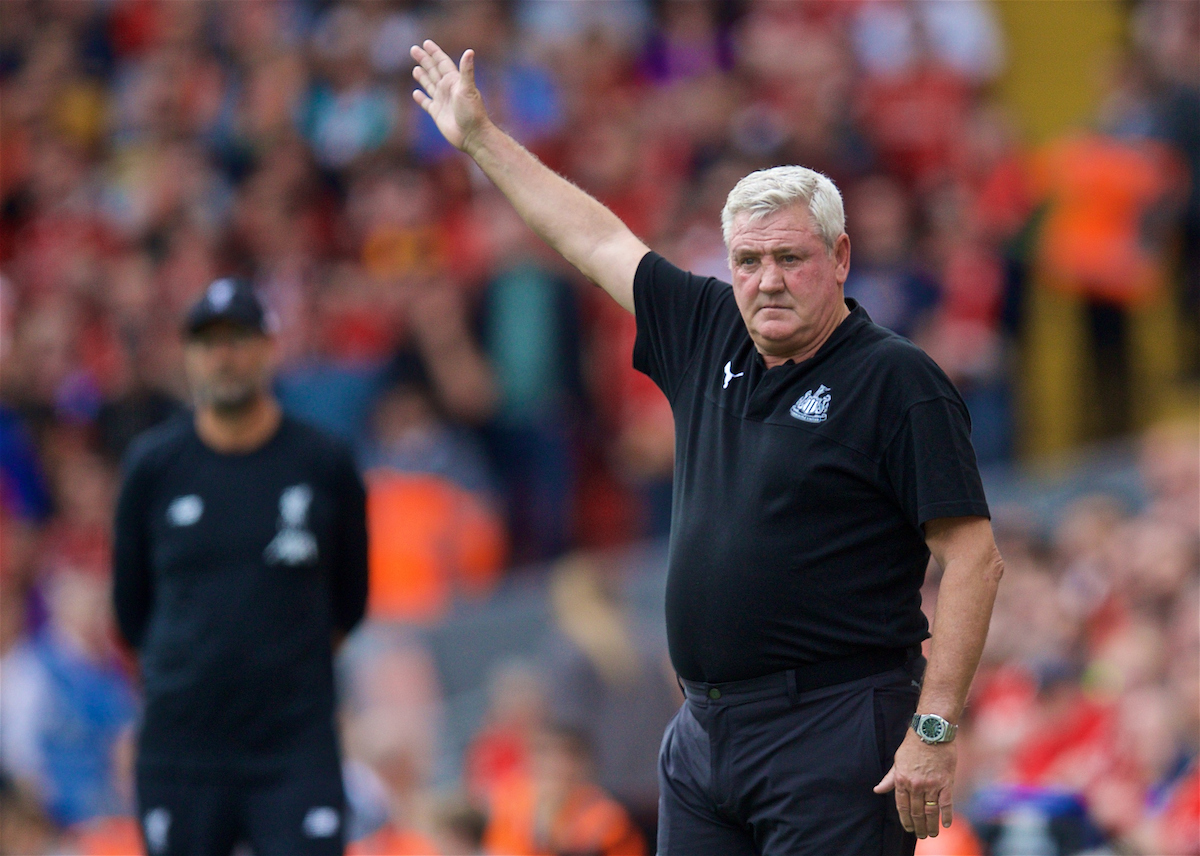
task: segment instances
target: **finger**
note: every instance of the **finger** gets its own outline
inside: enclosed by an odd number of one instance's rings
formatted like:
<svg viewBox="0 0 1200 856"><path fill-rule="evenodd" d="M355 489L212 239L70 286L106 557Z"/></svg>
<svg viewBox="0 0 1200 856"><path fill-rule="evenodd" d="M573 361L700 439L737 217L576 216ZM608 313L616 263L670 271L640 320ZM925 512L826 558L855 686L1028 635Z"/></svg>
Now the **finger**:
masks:
<svg viewBox="0 0 1200 856"><path fill-rule="evenodd" d="M428 112L432 103L432 99L421 90L414 90L412 94L414 99L418 105Z"/></svg>
<svg viewBox="0 0 1200 856"><path fill-rule="evenodd" d="M873 788L873 793L880 794L886 793L894 789L895 785L895 766L893 765L885 775L883 779Z"/></svg>
<svg viewBox="0 0 1200 856"><path fill-rule="evenodd" d="M907 790L901 787L896 787L895 798L900 821L905 830L910 833L914 831L913 821L910 809L910 796Z"/></svg>
<svg viewBox="0 0 1200 856"><path fill-rule="evenodd" d="M412 72L414 79L418 82L428 95L433 96L436 88L429 74L422 66L419 65L414 67Z"/></svg>
<svg viewBox="0 0 1200 856"><path fill-rule="evenodd" d="M941 822L943 827L948 828L951 826L953 815L953 795L951 789L947 788L942 791L940 798L940 808Z"/></svg>
<svg viewBox="0 0 1200 856"><path fill-rule="evenodd" d="M460 71L461 77L469 90L475 89L474 70L474 64L475 52L471 49L467 49L462 56L460 67Z"/></svg>
<svg viewBox="0 0 1200 856"><path fill-rule="evenodd" d="M910 803L910 813L912 824L912 831L916 834L918 838L924 838L928 837L928 828L926 820L925 806L923 804L925 796L921 794L913 794Z"/></svg>
<svg viewBox="0 0 1200 856"><path fill-rule="evenodd" d="M928 834L931 837L937 837L939 831L938 820L939 822L940 804L938 799L927 798L924 802L924 824Z"/></svg>
<svg viewBox="0 0 1200 856"><path fill-rule="evenodd" d="M424 49L433 60L438 78L458 69L452 60L436 43L431 40L426 40L423 44Z"/></svg>
<svg viewBox="0 0 1200 856"><path fill-rule="evenodd" d="M433 57L425 50L418 46L413 46L410 51L411 56L418 63L418 67L422 68L429 76L434 86L440 79L441 75L437 68L437 64Z"/></svg>

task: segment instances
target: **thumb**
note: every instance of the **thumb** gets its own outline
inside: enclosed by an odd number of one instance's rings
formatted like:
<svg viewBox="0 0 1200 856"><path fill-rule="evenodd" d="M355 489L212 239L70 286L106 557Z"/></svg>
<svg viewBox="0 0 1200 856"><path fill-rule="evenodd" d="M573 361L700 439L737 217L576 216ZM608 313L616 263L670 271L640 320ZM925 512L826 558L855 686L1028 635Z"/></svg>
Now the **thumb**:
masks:
<svg viewBox="0 0 1200 856"><path fill-rule="evenodd" d="M889 770L880 783L873 788L873 792L877 794L883 794L892 791L895 786L895 766L893 765Z"/></svg>
<svg viewBox="0 0 1200 856"><path fill-rule="evenodd" d="M475 52L471 49L467 49L462 56L460 63L460 76L467 87L472 90L475 89L474 68L474 64Z"/></svg>

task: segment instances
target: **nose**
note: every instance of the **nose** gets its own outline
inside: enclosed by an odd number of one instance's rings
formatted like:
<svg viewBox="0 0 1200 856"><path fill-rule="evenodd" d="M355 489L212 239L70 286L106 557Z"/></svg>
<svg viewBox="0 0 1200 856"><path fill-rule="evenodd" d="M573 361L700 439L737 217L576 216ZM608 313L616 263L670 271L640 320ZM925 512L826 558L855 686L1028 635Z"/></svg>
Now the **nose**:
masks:
<svg viewBox="0 0 1200 856"><path fill-rule="evenodd" d="M780 291L784 289L785 285L782 271L773 259L768 258L763 260L762 265L762 270L759 285L759 290L765 292L772 293Z"/></svg>

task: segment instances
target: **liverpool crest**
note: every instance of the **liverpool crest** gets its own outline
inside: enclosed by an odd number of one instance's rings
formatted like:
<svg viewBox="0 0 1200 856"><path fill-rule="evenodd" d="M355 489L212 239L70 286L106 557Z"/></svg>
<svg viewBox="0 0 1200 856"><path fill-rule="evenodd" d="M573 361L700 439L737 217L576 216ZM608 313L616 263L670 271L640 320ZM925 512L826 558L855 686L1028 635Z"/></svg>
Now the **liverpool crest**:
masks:
<svg viewBox="0 0 1200 856"><path fill-rule="evenodd" d="M825 421L827 417L827 411L831 398L829 387L821 385L816 391L809 390L794 403L790 409L790 415L799 420L811 423L819 423Z"/></svg>

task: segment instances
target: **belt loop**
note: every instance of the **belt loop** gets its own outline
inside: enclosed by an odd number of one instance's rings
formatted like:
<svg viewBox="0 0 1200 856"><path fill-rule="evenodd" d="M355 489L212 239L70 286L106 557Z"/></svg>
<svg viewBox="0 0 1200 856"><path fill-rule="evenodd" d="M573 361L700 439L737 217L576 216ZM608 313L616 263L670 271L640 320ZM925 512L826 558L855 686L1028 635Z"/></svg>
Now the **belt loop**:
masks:
<svg viewBox="0 0 1200 856"><path fill-rule="evenodd" d="M797 703L798 697L797 683L795 669L787 669L786 674L787 691L789 700L794 706Z"/></svg>

